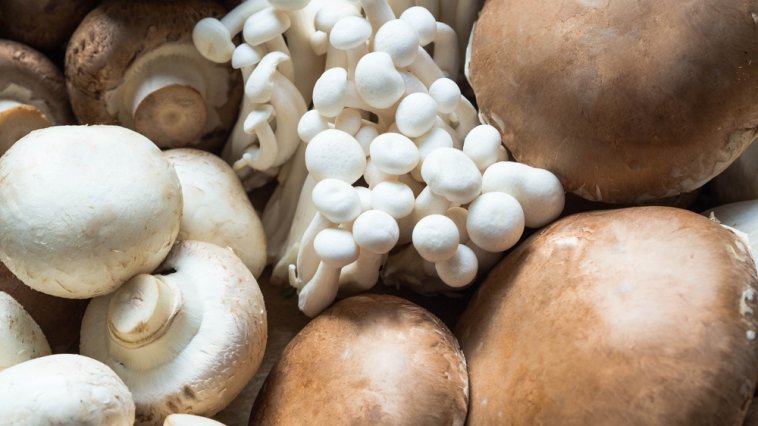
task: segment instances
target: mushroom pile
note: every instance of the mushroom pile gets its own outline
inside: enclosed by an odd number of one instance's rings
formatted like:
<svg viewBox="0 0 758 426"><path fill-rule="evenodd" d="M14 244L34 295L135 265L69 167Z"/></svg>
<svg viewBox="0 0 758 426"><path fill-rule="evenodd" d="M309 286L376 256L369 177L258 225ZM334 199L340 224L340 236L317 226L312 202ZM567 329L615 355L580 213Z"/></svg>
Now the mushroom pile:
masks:
<svg viewBox="0 0 758 426"><path fill-rule="evenodd" d="M364 16L346 15L335 22L328 34L330 46L326 59L330 66L316 82L313 92L313 109L302 116L297 131L305 143L304 162L309 175L304 183L291 233L298 238L296 262L285 254L275 269L275 278L286 264L291 285L299 290L299 306L308 316L316 315L333 301L341 288L349 292L368 290L378 282L380 268L387 261L385 282L402 282L412 285L437 277L448 289L469 285L480 271L490 267L495 254L509 249L518 241L526 226L538 228L555 219L563 209L564 195L560 182L550 172L508 161L499 134L492 126L478 125L477 112L452 79L458 67L455 31L439 21L424 7L411 7L396 18L387 1L363 1ZM424 48L434 44L434 57ZM396 254L386 257L397 245Z"/></svg>

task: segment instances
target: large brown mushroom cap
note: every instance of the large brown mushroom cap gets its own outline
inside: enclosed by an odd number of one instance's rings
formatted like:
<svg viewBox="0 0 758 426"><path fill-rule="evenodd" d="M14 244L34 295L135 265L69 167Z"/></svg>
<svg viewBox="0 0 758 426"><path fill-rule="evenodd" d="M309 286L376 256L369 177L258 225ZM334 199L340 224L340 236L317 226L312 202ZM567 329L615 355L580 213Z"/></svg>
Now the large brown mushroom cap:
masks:
<svg viewBox="0 0 758 426"><path fill-rule="evenodd" d="M594 201L629 203L672 196L697 188L728 166L754 140L758 123L758 66L758 27L755 22L758 5L754 0L700 0L687 2L643 0L630 3L601 0L568 2L556 0L493 0L486 3L474 34L469 74L484 120L499 129L516 160L555 172L567 190Z"/></svg>
<svg viewBox="0 0 758 426"><path fill-rule="evenodd" d="M63 46L67 39L87 12L96 4L97 0L2 0L0 4L0 25L3 35L36 47L47 50Z"/></svg>
<svg viewBox="0 0 758 426"><path fill-rule="evenodd" d="M377 424L390 425L460 425L465 421L468 390L468 381L465 362L454 337L440 320L424 309L403 299L384 295L365 295L346 299L336 304L308 324L290 343L268 377L256 401L250 420L251 425Z"/></svg>
<svg viewBox="0 0 758 426"><path fill-rule="evenodd" d="M748 409L758 375L758 353L755 340L758 323L754 315L758 285L755 267L746 244L730 231L716 223L688 211L663 207L644 207L574 215L552 224L522 244L492 271L467 308L456 330L468 362L471 385L470 424L685 425L739 424Z"/></svg>
<svg viewBox="0 0 758 426"><path fill-rule="evenodd" d="M200 19L211 16L222 17L226 12L222 6L212 0L192 0L159 2L150 0L111 0L105 2L89 13L71 37L66 54L66 75L69 93L74 111L81 124L112 124L131 125L119 119L119 112L110 107L111 95L123 83L127 69L144 55L168 44L181 45L194 49L191 36L194 26ZM214 149L223 143L235 121L242 93L240 72L226 66L225 70L229 81L225 104L216 111L221 122L213 129L204 129L199 144L192 147L204 149ZM162 144L155 141L163 147L178 147L182 144ZM172 97L170 90L166 89L166 98Z"/></svg>

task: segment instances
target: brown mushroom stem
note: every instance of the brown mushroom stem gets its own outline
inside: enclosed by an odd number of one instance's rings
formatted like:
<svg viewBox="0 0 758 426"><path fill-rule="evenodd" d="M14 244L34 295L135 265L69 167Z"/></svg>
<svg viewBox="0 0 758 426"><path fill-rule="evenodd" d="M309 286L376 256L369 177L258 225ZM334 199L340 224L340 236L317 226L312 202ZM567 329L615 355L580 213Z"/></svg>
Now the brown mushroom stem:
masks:
<svg viewBox="0 0 758 426"><path fill-rule="evenodd" d="M140 274L129 281L120 288L111 300L108 311L108 329L111 337L118 343L125 347L136 348L146 346L163 336L182 306L182 295L174 285L165 281L159 276Z"/></svg>
<svg viewBox="0 0 758 426"><path fill-rule="evenodd" d="M37 129L52 126L51 122L44 113L34 106L13 100L4 99L0 99L0 155L6 152L12 145L16 141L30 132Z"/></svg>

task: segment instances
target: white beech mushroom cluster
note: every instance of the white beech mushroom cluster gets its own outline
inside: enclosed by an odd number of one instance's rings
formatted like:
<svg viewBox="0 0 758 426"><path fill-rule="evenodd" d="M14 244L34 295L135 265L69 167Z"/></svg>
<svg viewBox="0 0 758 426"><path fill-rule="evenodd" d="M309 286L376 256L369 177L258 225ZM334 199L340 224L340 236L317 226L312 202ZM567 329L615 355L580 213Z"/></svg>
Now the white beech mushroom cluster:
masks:
<svg viewBox="0 0 758 426"><path fill-rule="evenodd" d="M411 250L421 257L415 262L428 276L437 277L449 287L462 287L474 281L482 263L489 263L488 253L501 253L517 243L525 226L539 227L556 218L562 210L565 196L559 180L549 172L508 161L497 129L478 123L477 112L452 79L459 68L457 38L451 27L438 21L425 7L410 7L397 18L386 0L362 0L364 16L359 14L340 17L328 33L327 69L317 81L313 91L313 108L300 119L298 131L305 144L305 163L309 175L299 202L312 203L315 213L300 238L296 263L289 266L289 283L299 290L299 308L310 317L319 313L335 299L340 288L351 292L369 289L378 281L380 269L395 246L405 245L395 257L406 266L404 252ZM425 47L433 44L435 55L430 55Z"/></svg>

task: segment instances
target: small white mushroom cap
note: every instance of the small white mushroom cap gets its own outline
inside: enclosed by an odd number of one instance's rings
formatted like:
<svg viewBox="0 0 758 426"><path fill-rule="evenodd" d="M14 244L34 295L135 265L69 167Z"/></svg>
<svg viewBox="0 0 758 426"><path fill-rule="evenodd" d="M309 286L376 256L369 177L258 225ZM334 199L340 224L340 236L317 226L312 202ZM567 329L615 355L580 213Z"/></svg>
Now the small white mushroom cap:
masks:
<svg viewBox="0 0 758 426"><path fill-rule="evenodd" d="M135 405L129 390L118 376L107 366L96 360L84 356L68 354L61 354L42 357L27 361L0 372L0 425L98 425L131 426L135 420Z"/></svg>
<svg viewBox="0 0 758 426"><path fill-rule="evenodd" d="M352 108L344 108L336 118L334 124L336 129L341 130L351 135L356 136L362 125L362 118L359 110Z"/></svg>
<svg viewBox="0 0 758 426"><path fill-rule="evenodd" d="M360 16L360 6L356 3L345 1L333 1L329 6L320 8L316 14L314 19L315 29L328 34L339 21L344 18L350 16Z"/></svg>
<svg viewBox="0 0 758 426"><path fill-rule="evenodd" d="M434 126L437 116L437 104L431 96L425 93L412 93L404 98L398 106L395 116L396 124L399 130L406 136L413 138L419 137L430 131Z"/></svg>
<svg viewBox="0 0 758 426"><path fill-rule="evenodd" d="M229 247L235 252L256 277L260 276L266 264L266 240L264 230L260 220L236 174L226 162L211 153L194 149L184 148L164 151L163 155L174 167L182 187L183 211L178 239L204 241L223 247Z"/></svg>
<svg viewBox="0 0 758 426"><path fill-rule="evenodd" d="M446 212L445 215L453 221L456 225L458 229L461 243L465 243L469 240L468 233L466 228L466 224L468 217L468 210L462 207L457 206L449 208Z"/></svg>
<svg viewBox="0 0 758 426"><path fill-rule="evenodd" d="M422 165L421 175L431 190L452 202L463 204L469 203L477 197L481 191L482 176L474 162L461 151L453 148L438 148L427 155Z"/></svg>
<svg viewBox="0 0 758 426"><path fill-rule="evenodd" d="M343 68L335 67L327 70L321 75L314 85L313 96L313 104L318 113L326 117L336 117L345 107L348 97L348 72Z"/></svg>
<svg viewBox="0 0 758 426"><path fill-rule="evenodd" d="M456 224L449 218L445 216L437 214L433 214L425 217L418 221L413 230L412 235L412 239L413 245L421 257L430 262L439 262L450 258L455 254L460 242L460 238Z"/></svg>
<svg viewBox="0 0 758 426"><path fill-rule="evenodd" d="M453 148L453 140L449 133L438 127L434 127L427 133L415 139L415 142L419 150L422 163L425 160L428 154L439 148Z"/></svg>
<svg viewBox="0 0 758 426"><path fill-rule="evenodd" d="M21 304L8 294L0 290L0 372L4 369L28 360L51 354L51 349L42 331L39 326Z"/></svg>
<svg viewBox="0 0 758 426"><path fill-rule="evenodd" d="M208 17L200 20L195 26L193 30L192 37L194 45L203 57L211 61L218 63L224 63L229 61L232 57L235 47L228 29L222 22L215 18Z"/></svg>
<svg viewBox="0 0 758 426"><path fill-rule="evenodd" d="M164 420L163 426L224 426L224 424L209 418L187 414L171 414Z"/></svg>
<svg viewBox="0 0 758 426"><path fill-rule="evenodd" d="M407 21L400 19L395 19L385 23L377 30L374 40L374 50L377 52L384 52L388 54L396 66L402 68L409 66L414 62L417 56L420 43L419 34L415 28Z"/></svg>
<svg viewBox="0 0 758 426"><path fill-rule="evenodd" d="M119 126L57 126L34 131L17 142L0 160L0 249L0 259L12 273L33 289L55 296L69 298L87 298L111 292L134 275L154 270L166 256L178 233L182 211L182 194L180 184L174 169L155 144L140 134Z"/></svg>
<svg viewBox="0 0 758 426"><path fill-rule="evenodd" d="M399 228L396 220L386 212L378 210L368 210L360 215L355 221L353 225L352 231L354 239L357 244L362 250L366 250L374 254L383 254L387 253L397 244L399 237Z"/></svg>
<svg viewBox="0 0 758 426"><path fill-rule="evenodd" d="M323 131L329 129L329 124L326 118L320 114L318 110L309 110L301 117L298 123L298 135L304 142L308 143L317 135Z"/></svg>
<svg viewBox="0 0 758 426"><path fill-rule="evenodd" d="M337 224L348 223L353 221L362 211L362 204L360 196L356 188L345 182L339 179L327 178L318 182L313 189L312 194L312 201L320 213L330 221Z"/></svg>
<svg viewBox="0 0 758 426"><path fill-rule="evenodd" d="M233 68L238 69L249 67L253 66L261 61L266 53L259 48L251 46L247 43L243 43L236 47L231 58L231 64Z"/></svg>
<svg viewBox="0 0 758 426"><path fill-rule="evenodd" d="M376 163L373 159L369 158L367 161L367 165L364 173L363 178L369 186L371 188L372 188L384 181L391 181L397 179L397 175L388 174L384 172L377 167Z"/></svg>
<svg viewBox="0 0 758 426"><path fill-rule="evenodd" d="M362 209L364 212L371 209L372 201L372 192L369 188L363 187L354 187L360 197Z"/></svg>
<svg viewBox="0 0 758 426"><path fill-rule="evenodd" d="M371 160L379 170L385 173L393 175L401 175L412 171L417 165L420 159L419 153L418 149L414 143L404 135L397 133L383 133L374 139L371 143L369 149Z"/></svg>
<svg viewBox="0 0 758 426"><path fill-rule="evenodd" d="M492 126L488 125L479 125L470 131L464 139L463 152L472 159L482 173L490 166L497 162L507 159L507 154L502 144L500 132Z"/></svg>
<svg viewBox="0 0 758 426"><path fill-rule="evenodd" d="M429 94L436 102L440 113L448 114L454 112L461 100L461 92L459 86L452 80L448 78L441 78L436 80L435 80L429 88Z"/></svg>
<svg viewBox="0 0 758 426"><path fill-rule="evenodd" d="M286 12L272 8L266 8L251 15L245 22L243 30L243 38L250 46L257 46L273 39L281 35L290 27L291 23L290 19Z"/></svg>
<svg viewBox="0 0 758 426"><path fill-rule="evenodd" d="M385 181L379 183L372 188L372 208L379 210L384 211L394 218L399 219L408 216L413 212L415 203L415 197L410 187L403 183L394 181Z"/></svg>
<svg viewBox="0 0 758 426"><path fill-rule="evenodd" d="M524 211L526 227L539 228L555 220L562 212L565 201L565 195L562 185L556 176L549 171L514 162L497 162L486 169L483 176L482 189L483 193L494 192L502 192L511 195L517 199Z"/></svg>
<svg viewBox="0 0 758 426"><path fill-rule="evenodd" d="M360 59L356 67L355 74L355 82L358 93L365 102L372 107L380 109L386 109L393 105L402 97L405 92L405 83L403 77L395 68L393 64L392 59L387 53L375 51L367 54Z"/></svg>
<svg viewBox="0 0 758 426"><path fill-rule="evenodd" d="M366 158L363 149L356 139L348 133L334 129L328 129L315 136L307 145L305 159L307 169L316 181L331 178L339 179L351 184L358 180L362 176L366 166Z"/></svg>
<svg viewBox="0 0 758 426"><path fill-rule="evenodd" d="M367 20L358 16L346 16L338 21L333 27L329 35L330 44L340 50L347 50L355 48L362 45L368 41L372 34L372 30L371 26Z"/></svg>
<svg viewBox="0 0 758 426"><path fill-rule="evenodd" d="M476 255L470 248L465 245L459 244L454 255L448 259L435 263L435 269L440 279L449 286L457 288L470 284L476 277L478 270L478 260Z"/></svg>
<svg viewBox="0 0 758 426"><path fill-rule="evenodd" d="M375 138L379 136L379 132L375 126L367 125L360 128L358 132L354 135L363 148L364 151L367 156L370 154L370 144Z"/></svg>
<svg viewBox="0 0 758 426"><path fill-rule="evenodd" d="M161 424L166 416L178 412L208 416L212 416L232 401L254 375L264 353L267 335L266 308L256 280L241 260L230 250L200 241L183 241L176 244L159 270L162 274L151 275L143 274L125 284L117 292L91 300L82 322L80 350L82 354L103 361L118 374L132 393L137 409L137 424Z"/></svg>
<svg viewBox="0 0 758 426"><path fill-rule="evenodd" d="M507 250L517 243L523 233L525 223L524 214L521 206L515 198L507 194L498 192L484 193L471 203L468 210L467 227L468 235L472 242L484 250L492 252L501 252Z"/></svg>
<svg viewBox="0 0 758 426"><path fill-rule="evenodd" d="M416 6L412 6L401 13L400 18L412 26L417 32L421 46L425 46L434 41L437 29L437 22L434 16L426 7Z"/></svg>
<svg viewBox="0 0 758 426"><path fill-rule="evenodd" d="M339 269L353 262L358 258L359 250L351 232L346 230L334 228L328 228L319 232L316 236L313 243L315 252L324 264L330 267Z"/></svg>

